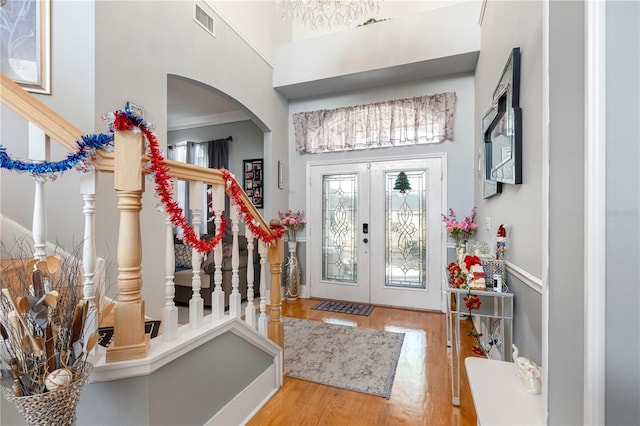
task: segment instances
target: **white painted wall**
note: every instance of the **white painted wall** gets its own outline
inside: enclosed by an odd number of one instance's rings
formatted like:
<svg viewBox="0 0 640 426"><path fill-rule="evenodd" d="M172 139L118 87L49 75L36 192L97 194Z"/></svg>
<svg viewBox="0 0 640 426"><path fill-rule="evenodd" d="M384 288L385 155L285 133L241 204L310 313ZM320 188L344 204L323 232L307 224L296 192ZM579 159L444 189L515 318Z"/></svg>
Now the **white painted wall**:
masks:
<svg viewBox="0 0 640 426"><path fill-rule="evenodd" d="M379 10L372 14L364 16L361 20L355 22L346 28L354 28L371 18L379 19L394 19L412 15L427 11L449 6L459 3L469 2L469 0L432 0L428 1L404 0L385 0L380 2ZM341 31L345 29L344 27L321 28L313 29L308 25L303 25L299 20L287 18L286 21L292 23L292 40L296 41L320 36ZM472 0L477 3L481 3L481 0Z"/></svg>
<svg viewBox="0 0 640 426"><path fill-rule="evenodd" d="M209 2L220 17L235 28L269 63L273 64L273 51L274 47L291 41L291 22L282 19L282 15L275 1L254 1L250 0L220 1L215 0Z"/></svg>
<svg viewBox="0 0 640 426"><path fill-rule="evenodd" d="M353 76L358 73L456 56L478 51L480 31L478 24L479 2L466 2L449 7L401 17L360 28L354 28L320 37L298 41L277 47L275 51L274 87L284 86L341 76ZM358 78L354 78L354 83L359 83ZM472 66L465 70L472 70Z"/></svg>

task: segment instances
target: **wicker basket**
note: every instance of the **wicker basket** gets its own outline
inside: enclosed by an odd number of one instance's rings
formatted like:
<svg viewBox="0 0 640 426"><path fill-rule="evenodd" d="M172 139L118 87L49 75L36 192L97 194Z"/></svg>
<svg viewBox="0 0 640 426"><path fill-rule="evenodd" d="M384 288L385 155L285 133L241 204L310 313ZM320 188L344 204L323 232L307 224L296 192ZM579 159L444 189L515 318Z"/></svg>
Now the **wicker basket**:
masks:
<svg viewBox="0 0 640 426"><path fill-rule="evenodd" d="M10 388L3 388L3 392L6 399L14 403L29 425L45 425L50 426L75 425L76 421L76 408L79 401L80 392L87 381L94 366L87 362L79 362L72 370L74 378L73 381L67 385L56 390L29 396L17 397Z"/></svg>

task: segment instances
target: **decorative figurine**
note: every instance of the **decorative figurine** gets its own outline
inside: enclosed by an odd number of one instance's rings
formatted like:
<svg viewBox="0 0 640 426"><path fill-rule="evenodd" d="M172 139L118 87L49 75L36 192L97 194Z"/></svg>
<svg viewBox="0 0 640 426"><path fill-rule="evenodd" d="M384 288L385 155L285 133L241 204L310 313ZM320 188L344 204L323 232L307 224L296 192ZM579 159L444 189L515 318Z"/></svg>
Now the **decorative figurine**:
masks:
<svg viewBox="0 0 640 426"><path fill-rule="evenodd" d="M529 359L525 357L519 357L519 351L516 345L512 343L513 355L513 361L516 366L516 375L518 378L520 388L525 392L531 394L536 395L540 394L542 389L540 368L533 362Z"/></svg>
<svg viewBox="0 0 640 426"><path fill-rule="evenodd" d="M496 260L504 260L506 253L506 230L503 224L501 224L498 229L497 233L496 242Z"/></svg>

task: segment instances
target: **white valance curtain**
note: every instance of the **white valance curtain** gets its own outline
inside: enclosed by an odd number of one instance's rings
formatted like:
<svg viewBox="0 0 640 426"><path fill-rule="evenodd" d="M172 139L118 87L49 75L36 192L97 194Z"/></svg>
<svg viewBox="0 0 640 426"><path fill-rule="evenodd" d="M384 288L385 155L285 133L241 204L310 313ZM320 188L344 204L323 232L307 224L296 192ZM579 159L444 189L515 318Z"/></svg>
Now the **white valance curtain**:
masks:
<svg viewBox="0 0 640 426"><path fill-rule="evenodd" d="M327 110L320 110L293 114L293 120L297 150L306 153L313 153L411 145L416 144L437 143L446 140L453 140L453 114L457 94L450 92L440 94L423 96Z"/></svg>

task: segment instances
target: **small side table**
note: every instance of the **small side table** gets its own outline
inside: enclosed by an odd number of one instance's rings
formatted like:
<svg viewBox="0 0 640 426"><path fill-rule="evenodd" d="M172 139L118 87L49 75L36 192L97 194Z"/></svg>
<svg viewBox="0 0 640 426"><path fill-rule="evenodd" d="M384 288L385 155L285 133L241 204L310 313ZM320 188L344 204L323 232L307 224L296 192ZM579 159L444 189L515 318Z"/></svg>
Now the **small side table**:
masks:
<svg viewBox="0 0 640 426"><path fill-rule="evenodd" d="M513 293L475 290L471 290L470 295L477 295L482 303L481 309L472 311L472 316L475 317L495 319L499 322L500 332L499 342L496 346L499 351L502 360L511 360L511 350L513 327ZM460 339L460 317L469 313L464 304L464 298L469 294L469 290L449 287L445 289L447 303L446 322L447 344L450 348L450 365L452 389L452 404L460 406L460 352L461 348Z"/></svg>

